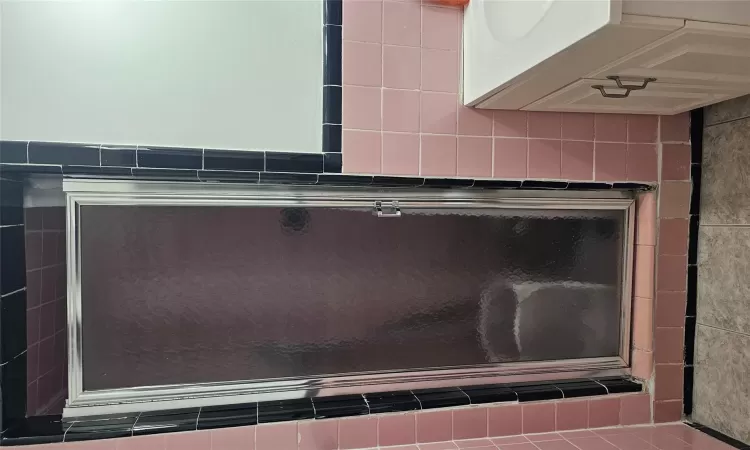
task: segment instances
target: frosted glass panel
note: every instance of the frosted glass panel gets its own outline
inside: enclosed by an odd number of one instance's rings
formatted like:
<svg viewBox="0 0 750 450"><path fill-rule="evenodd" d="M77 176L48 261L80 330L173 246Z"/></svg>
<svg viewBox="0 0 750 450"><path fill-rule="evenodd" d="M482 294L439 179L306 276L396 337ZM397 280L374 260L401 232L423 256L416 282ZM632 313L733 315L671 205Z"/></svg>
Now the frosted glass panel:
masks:
<svg viewBox="0 0 750 450"><path fill-rule="evenodd" d="M404 210L401 218L377 218L367 209L208 207L84 206L80 208L84 390L181 383L269 379L351 373L481 365L490 363L612 356L619 355L624 211Z"/></svg>

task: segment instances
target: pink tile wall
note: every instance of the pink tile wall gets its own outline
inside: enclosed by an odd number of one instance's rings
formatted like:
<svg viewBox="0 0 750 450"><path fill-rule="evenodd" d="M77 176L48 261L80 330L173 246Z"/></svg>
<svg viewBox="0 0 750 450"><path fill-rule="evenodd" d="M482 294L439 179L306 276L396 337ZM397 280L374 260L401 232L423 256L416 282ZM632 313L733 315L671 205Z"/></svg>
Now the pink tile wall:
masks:
<svg viewBox="0 0 750 450"><path fill-rule="evenodd" d="M51 208L27 208L25 223L27 288L27 415L60 414L67 390L66 323L65 215L64 208Z"/></svg>

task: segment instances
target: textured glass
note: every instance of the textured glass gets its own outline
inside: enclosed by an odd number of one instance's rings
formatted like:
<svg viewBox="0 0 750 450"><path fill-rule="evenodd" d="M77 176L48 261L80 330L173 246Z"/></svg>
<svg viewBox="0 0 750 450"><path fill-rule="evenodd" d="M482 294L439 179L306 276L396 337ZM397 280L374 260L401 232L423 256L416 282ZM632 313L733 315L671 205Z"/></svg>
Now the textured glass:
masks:
<svg viewBox="0 0 750 450"><path fill-rule="evenodd" d="M209 207L86 206L80 207L84 388L88 390L149 385L246 380L475 365L503 362L618 356L625 214L621 211L405 210L401 218L378 218L365 209Z"/></svg>

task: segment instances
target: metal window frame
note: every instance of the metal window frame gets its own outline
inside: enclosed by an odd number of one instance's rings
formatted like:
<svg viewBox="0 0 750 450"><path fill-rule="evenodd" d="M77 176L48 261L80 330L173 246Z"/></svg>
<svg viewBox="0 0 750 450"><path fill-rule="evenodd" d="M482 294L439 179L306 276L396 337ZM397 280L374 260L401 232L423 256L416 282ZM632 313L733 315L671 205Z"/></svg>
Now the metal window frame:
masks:
<svg viewBox="0 0 750 450"><path fill-rule="evenodd" d="M526 381L532 381L630 374L630 359L633 255L635 220L635 200L632 192L614 191L516 190L495 190L402 188L305 187L232 184L203 184L180 182L65 179L62 186L66 194L67 298L68 306L69 394L64 411L65 418L120 413L319 396ZM166 385L85 391L83 385L82 318L79 206L106 205L305 207L374 207L375 202L395 202L405 208L424 208L521 209L545 211L564 210L618 210L625 211L621 303L620 356L552 361L502 363L420 370L358 373L331 376Z"/></svg>

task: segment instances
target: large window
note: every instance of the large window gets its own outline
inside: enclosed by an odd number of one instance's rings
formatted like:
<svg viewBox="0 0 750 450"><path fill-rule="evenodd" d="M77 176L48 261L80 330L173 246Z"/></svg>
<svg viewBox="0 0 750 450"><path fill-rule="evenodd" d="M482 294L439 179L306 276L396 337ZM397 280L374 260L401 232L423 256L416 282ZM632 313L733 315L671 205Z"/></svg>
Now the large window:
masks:
<svg viewBox="0 0 750 450"><path fill-rule="evenodd" d="M143 401L164 400L186 404L207 404L234 401L345 392L371 392L385 389L469 384L528 376L567 376L627 368L632 200L622 194L461 190L374 190L201 186L145 182L67 181L71 262L71 381L69 414L107 411L114 402L120 410Z"/></svg>

